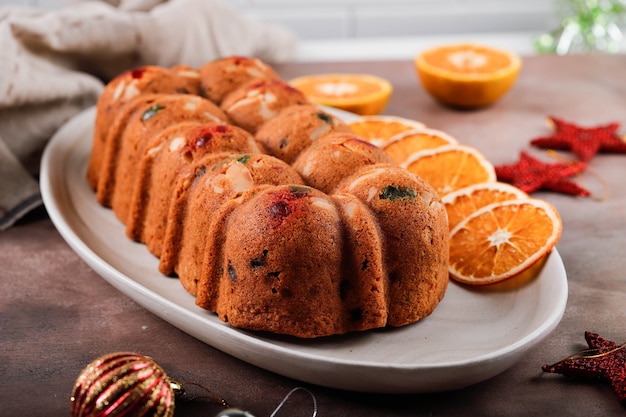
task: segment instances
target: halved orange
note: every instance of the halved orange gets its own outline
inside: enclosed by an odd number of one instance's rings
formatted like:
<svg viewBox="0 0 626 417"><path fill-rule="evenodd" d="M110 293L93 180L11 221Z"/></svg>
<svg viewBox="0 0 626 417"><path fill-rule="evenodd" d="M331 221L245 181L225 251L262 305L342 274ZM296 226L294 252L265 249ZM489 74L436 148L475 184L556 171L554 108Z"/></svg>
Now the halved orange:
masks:
<svg viewBox="0 0 626 417"><path fill-rule="evenodd" d="M431 129L425 128L409 130L398 134L390 138L383 148L396 162L400 164L405 161L412 154L421 150L430 149L446 145L455 145L459 143L456 139L445 132L435 129Z"/></svg>
<svg viewBox="0 0 626 417"><path fill-rule="evenodd" d="M479 151L472 147L461 145L447 145L435 148L419 151L409 156L401 166L416 174L431 184L441 196L467 186L479 183L496 181L496 175L494 167Z"/></svg>
<svg viewBox="0 0 626 417"><path fill-rule="evenodd" d="M460 44L434 47L421 53L415 58L414 63L418 76L423 86L428 93L439 101L450 106L466 108L474 108L490 105L502 97L514 84L520 71L522 62L519 56L512 52L490 47L473 44Z"/></svg>
<svg viewBox="0 0 626 417"><path fill-rule="evenodd" d="M367 116L362 116L348 121L347 123L357 136L378 146L382 147L394 136L405 131L424 128L424 124L418 121L401 117L385 115L371 115Z"/></svg>
<svg viewBox="0 0 626 417"><path fill-rule="evenodd" d="M441 198L448 215L448 223L451 231L459 223L479 209L493 203L517 199L529 198L528 194L513 185L501 182L483 182L462 188L445 195Z"/></svg>
<svg viewBox="0 0 626 417"><path fill-rule="evenodd" d="M481 208L456 226L450 234L450 255L449 272L452 278L463 283L473 285L482 285L496 283L516 276L530 268L548 254L559 240L562 230L561 219L555 207L543 200L531 198L512 200L491 204Z"/></svg>
<svg viewBox="0 0 626 417"><path fill-rule="evenodd" d="M341 109L361 115L372 115L379 114L386 106L391 96L393 88L390 82L377 76L366 74L319 74L315 75L307 75L290 80L289 84L303 92L314 103Z"/></svg>

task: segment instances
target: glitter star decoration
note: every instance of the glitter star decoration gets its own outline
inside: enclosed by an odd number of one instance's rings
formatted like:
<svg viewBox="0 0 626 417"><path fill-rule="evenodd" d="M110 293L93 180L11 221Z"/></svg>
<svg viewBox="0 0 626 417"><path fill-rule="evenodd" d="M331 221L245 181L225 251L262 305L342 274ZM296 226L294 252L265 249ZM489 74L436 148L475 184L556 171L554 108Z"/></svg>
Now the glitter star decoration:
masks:
<svg viewBox="0 0 626 417"><path fill-rule="evenodd" d="M582 127L555 117L549 117L548 122L554 129L554 133L549 136L536 138L531 140L531 144L543 149L570 150L583 162L588 162L600 151L619 153L626 153L626 141L616 133L620 126L617 122L593 127Z"/></svg>
<svg viewBox="0 0 626 417"><path fill-rule="evenodd" d="M585 332L585 338L588 344L589 349L560 361L552 365L544 365L541 369L545 372L561 374L565 376L576 377L582 377L608 380L612 386L614 391L622 403L626 406L626 343L619 345L611 341L605 339L594 333L589 332Z"/></svg>
<svg viewBox="0 0 626 417"><path fill-rule="evenodd" d="M579 196L586 196L591 195L589 191L581 187L570 179L572 177L584 171L587 167L587 163L583 162L563 162L549 163L543 162L533 157L526 152L521 151L519 160L515 164L496 166L495 169L498 180L510 183L529 194L540 189L549 190Z"/></svg>

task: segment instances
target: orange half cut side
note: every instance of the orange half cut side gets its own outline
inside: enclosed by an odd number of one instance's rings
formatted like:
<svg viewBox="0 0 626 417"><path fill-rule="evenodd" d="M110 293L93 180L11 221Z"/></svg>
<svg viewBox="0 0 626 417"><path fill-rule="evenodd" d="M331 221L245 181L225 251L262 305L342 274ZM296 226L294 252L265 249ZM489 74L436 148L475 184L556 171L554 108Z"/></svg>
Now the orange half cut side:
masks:
<svg viewBox="0 0 626 417"><path fill-rule="evenodd" d="M474 108L487 106L498 100L511 89L517 78L522 65L521 58L513 52L486 46L471 44L458 44L434 47L421 53L415 58L414 63L419 80L426 91L437 100L449 106L465 108Z"/></svg>
<svg viewBox="0 0 626 417"><path fill-rule="evenodd" d="M387 104L393 91L392 83L383 78L368 74L336 74L327 74L307 75L290 80L289 84L301 91L314 103L340 109L361 115L376 115L383 111Z"/></svg>

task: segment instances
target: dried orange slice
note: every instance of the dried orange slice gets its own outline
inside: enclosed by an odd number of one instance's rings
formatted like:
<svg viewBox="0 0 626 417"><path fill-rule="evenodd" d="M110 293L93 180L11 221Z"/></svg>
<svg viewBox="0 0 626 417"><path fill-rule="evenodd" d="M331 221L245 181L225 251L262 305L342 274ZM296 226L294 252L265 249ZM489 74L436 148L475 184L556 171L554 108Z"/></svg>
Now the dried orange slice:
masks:
<svg viewBox="0 0 626 417"><path fill-rule="evenodd" d="M424 128L424 124L415 120L395 116L381 115L370 115L356 118L347 122L356 135L378 146L383 146L394 136L405 131Z"/></svg>
<svg viewBox="0 0 626 417"><path fill-rule="evenodd" d="M514 84L520 71L522 62L519 56L511 52L494 48L472 44L460 44L436 47L422 52L415 58L414 63L419 79L427 92L442 103L457 107L472 108L486 106L493 103L502 97Z"/></svg>
<svg viewBox="0 0 626 417"><path fill-rule="evenodd" d="M509 200L529 198L528 194L513 185L501 182L485 182L468 186L447 194L441 198L448 215L448 224L451 231L456 225L479 209L490 204Z"/></svg>
<svg viewBox="0 0 626 417"><path fill-rule="evenodd" d="M386 106L391 96L393 89L391 83L382 78L367 74L320 74L316 75L307 75L290 80L289 84L303 92L312 102L352 112L361 115L372 115L379 114Z"/></svg>
<svg viewBox="0 0 626 417"><path fill-rule="evenodd" d="M384 145L383 149L399 164L405 161L412 154L421 150L430 149L446 145L455 145L459 143L456 139L445 132L439 130L426 128L422 128L405 131L390 138L388 142Z"/></svg>
<svg viewBox="0 0 626 417"><path fill-rule="evenodd" d="M431 149L419 151L409 156L401 166L416 174L431 184L441 196L464 187L479 183L496 181L496 174L493 165L476 149L468 146L460 145L447 145Z"/></svg>
<svg viewBox="0 0 626 417"><path fill-rule="evenodd" d="M550 204L542 200L530 198L496 203L483 207L457 225L450 234L450 262L449 271L452 278L465 284L476 285L491 284L505 280L520 274L545 257L553 248L561 236L562 222L557 210Z"/></svg>

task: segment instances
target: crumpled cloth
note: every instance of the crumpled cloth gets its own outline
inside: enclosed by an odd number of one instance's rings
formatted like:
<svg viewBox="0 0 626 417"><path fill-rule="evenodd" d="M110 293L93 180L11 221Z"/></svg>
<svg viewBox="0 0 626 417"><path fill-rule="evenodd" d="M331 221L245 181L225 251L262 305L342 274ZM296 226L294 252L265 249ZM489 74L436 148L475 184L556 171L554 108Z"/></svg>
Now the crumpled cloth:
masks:
<svg viewBox="0 0 626 417"><path fill-rule="evenodd" d="M139 0L79 1L75 0L62 9L50 11L20 7L0 7L0 230L10 227L14 222L41 203L37 176L41 155L47 142L65 122L86 108L95 104L106 82L122 71L142 65L171 66L181 64L197 67L208 61L227 55L241 55L257 57L269 63L287 61L295 52L297 40L293 34L281 28L246 18L222 0Z"/></svg>

